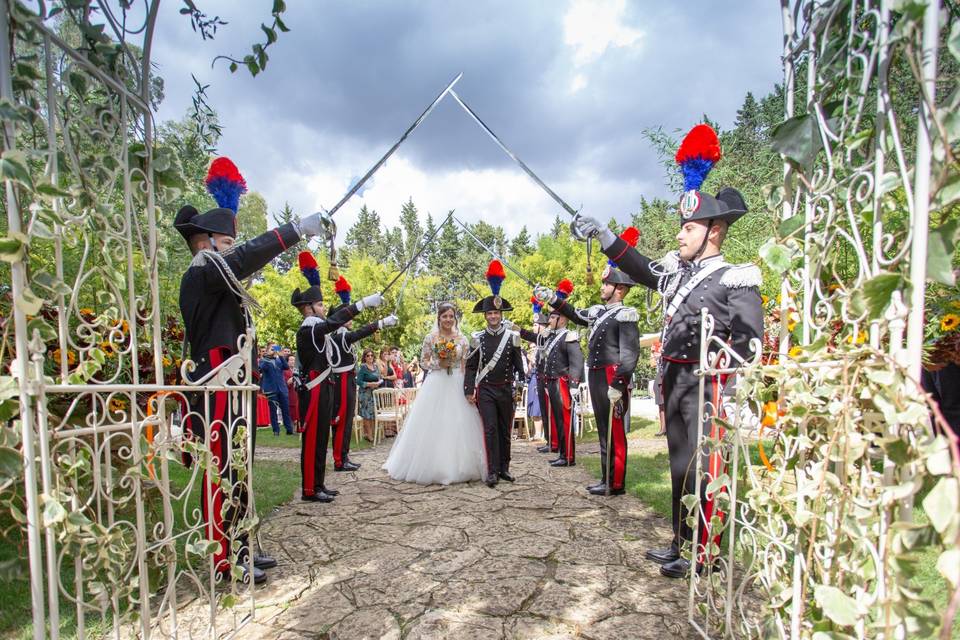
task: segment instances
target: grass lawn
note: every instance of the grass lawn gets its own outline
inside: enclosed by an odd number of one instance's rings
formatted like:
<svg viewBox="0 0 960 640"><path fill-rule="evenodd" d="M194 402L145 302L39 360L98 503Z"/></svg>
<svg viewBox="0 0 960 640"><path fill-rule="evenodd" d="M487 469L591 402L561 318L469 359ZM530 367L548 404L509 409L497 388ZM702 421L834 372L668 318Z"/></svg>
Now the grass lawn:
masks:
<svg viewBox="0 0 960 640"><path fill-rule="evenodd" d="M655 512L668 519L671 517L671 488L668 455L666 451L650 452L629 453L627 466L626 487L628 493L637 497ZM916 584L920 586L923 596L933 600L940 611L945 610L948 596L947 585L936 568L937 554L931 550L920 556L916 578ZM599 456L584 456L577 460L596 477L600 478L601 472ZM919 497L914 513L918 522L926 523L930 521L919 504ZM760 464L759 456L755 445L750 445L750 453L754 464ZM960 625L955 623L952 635L955 640L960 640Z"/></svg>
<svg viewBox="0 0 960 640"><path fill-rule="evenodd" d="M263 461L255 461L254 474L254 489L258 514L262 519L280 505L290 501L300 487L300 474L298 464L294 462ZM0 581L0 602L5 603L0 609L0 639L32 639L31 604L28 578L24 575L21 579ZM26 572L26 543L17 525L8 519L0 518L0 531L12 526L15 533L5 539L6 544L0 545L0 563L19 557L24 559L24 568ZM76 609L61 592L60 599L60 618L61 638L75 637L76 619ZM85 619L87 635L93 637L106 635L110 628L110 621L88 614ZM190 471L176 464L170 464L171 482L178 491L190 480ZM65 562L61 577L61 583L68 587L73 584L74 575L72 562ZM175 530L183 530L181 501L173 504L176 521ZM185 557L182 540L178 545L178 559L184 563ZM160 503L147 505L160 510ZM290 440L300 440L291 436Z"/></svg>
<svg viewBox="0 0 960 640"><path fill-rule="evenodd" d="M256 440L257 447L271 447L301 449L301 434L295 433L292 435L288 435L281 430L281 434L275 437L269 427L265 428L261 427L258 431ZM372 447L372 443L362 438L358 443L355 437L351 439L350 447L350 451L356 451L366 449ZM328 446L329 451L327 456L332 455L332 442Z"/></svg>

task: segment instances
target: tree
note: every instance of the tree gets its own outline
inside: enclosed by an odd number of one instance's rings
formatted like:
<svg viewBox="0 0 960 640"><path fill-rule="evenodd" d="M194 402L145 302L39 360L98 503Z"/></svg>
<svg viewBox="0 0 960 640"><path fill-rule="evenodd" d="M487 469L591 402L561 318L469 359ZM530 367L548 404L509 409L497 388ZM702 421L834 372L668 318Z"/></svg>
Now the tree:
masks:
<svg viewBox="0 0 960 640"><path fill-rule="evenodd" d="M403 263L409 260L419 248L420 244L423 240L423 230L420 225L417 210L411 198L402 206L400 218L400 226L403 232L403 239L402 243L403 253ZM425 263L422 258L413 267L415 273L419 272L421 268Z"/></svg>
<svg viewBox="0 0 960 640"><path fill-rule="evenodd" d="M356 221L346 234L345 243L346 253L351 256L356 254L363 255L368 255L382 261L386 257L383 251L383 242L380 218L376 211L368 209L366 205L362 205Z"/></svg>
<svg viewBox="0 0 960 640"><path fill-rule="evenodd" d="M436 232L436 226L433 220L432 215L428 212L425 226L423 232L423 242L427 241L427 238L433 238L424 249L422 256L422 262L428 271L437 272L437 266L435 257L438 238L433 237Z"/></svg>
<svg viewBox="0 0 960 640"><path fill-rule="evenodd" d="M237 243L241 243L261 235L267 231L267 204L265 199L259 192L251 191L241 197L239 209L237 213Z"/></svg>
<svg viewBox="0 0 960 640"><path fill-rule="evenodd" d="M554 220L553 225L550 232L550 236L554 238L559 238L568 232L568 225L557 215Z"/></svg>
<svg viewBox="0 0 960 640"><path fill-rule="evenodd" d="M509 254L512 259L518 259L530 254L535 249L532 245L530 236L525 224L516 236L510 241L509 248Z"/></svg>
<svg viewBox="0 0 960 640"><path fill-rule="evenodd" d="M299 247L291 247L275 258L272 263L274 267L280 274L284 274L292 268L297 263L297 256L299 251ZM289 202L285 202L283 208L278 213L274 214L275 223L279 226L297 221L297 217L290 206Z"/></svg>

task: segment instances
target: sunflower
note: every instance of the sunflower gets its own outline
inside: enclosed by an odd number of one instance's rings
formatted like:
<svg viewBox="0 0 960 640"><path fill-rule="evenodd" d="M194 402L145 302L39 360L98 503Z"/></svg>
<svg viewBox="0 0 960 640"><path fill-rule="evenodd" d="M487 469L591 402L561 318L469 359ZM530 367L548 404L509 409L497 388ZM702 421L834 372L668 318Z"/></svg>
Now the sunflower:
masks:
<svg viewBox="0 0 960 640"><path fill-rule="evenodd" d="M956 309L960 309L960 300L954 300L949 303L949 307Z"/></svg>
<svg viewBox="0 0 960 640"><path fill-rule="evenodd" d="M796 358L800 357L803 353L803 348L799 346L794 346L789 349L788 354L789 358Z"/></svg>
<svg viewBox="0 0 960 640"><path fill-rule="evenodd" d="M76 352L72 350L68 350L66 354L66 360L68 365L71 366L75 365L77 360ZM52 360L58 363L60 362L62 353L59 348L53 351L51 355Z"/></svg>
<svg viewBox="0 0 960 640"><path fill-rule="evenodd" d="M790 311L788 315L787 324L787 328L789 332L793 331L800 319L799 313L795 311Z"/></svg>
<svg viewBox="0 0 960 640"><path fill-rule="evenodd" d="M941 320L941 324L940 325L941 331L947 332L956 329L960 324L960 317L956 314L945 314Z"/></svg>
<svg viewBox="0 0 960 640"><path fill-rule="evenodd" d="M763 406L763 414L761 424L766 427L772 427L776 424L778 416L778 406L776 401L768 401Z"/></svg>
<svg viewBox="0 0 960 640"><path fill-rule="evenodd" d="M761 297L762 305L765 306L769 303L770 299L768 296L762 294Z"/></svg>
<svg viewBox="0 0 960 640"><path fill-rule="evenodd" d="M162 359L162 363L164 367L168 367L172 364L172 360L168 356L164 355Z"/></svg>
<svg viewBox="0 0 960 640"><path fill-rule="evenodd" d="M127 320L121 320L115 324L114 323L113 329L120 329L121 333L125 334L129 332L129 326Z"/></svg>
<svg viewBox="0 0 960 640"><path fill-rule="evenodd" d="M113 343L108 341L104 341L99 344L99 347L104 353L107 357L114 357L117 352L117 348Z"/></svg>
<svg viewBox="0 0 960 640"><path fill-rule="evenodd" d="M454 347L455 346L453 342L449 341L445 345L448 350L452 350Z"/></svg>
<svg viewBox="0 0 960 640"><path fill-rule="evenodd" d="M861 344L865 343L868 339L868 333L862 330L855 335L849 335L846 340L848 344Z"/></svg>
<svg viewBox="0 0 960 640"><path fill-rule="evenodd" d="M109 407L110 411L118 412L123 410L126 408L127 404L126 400L118 398L110 399Z"/></svg>

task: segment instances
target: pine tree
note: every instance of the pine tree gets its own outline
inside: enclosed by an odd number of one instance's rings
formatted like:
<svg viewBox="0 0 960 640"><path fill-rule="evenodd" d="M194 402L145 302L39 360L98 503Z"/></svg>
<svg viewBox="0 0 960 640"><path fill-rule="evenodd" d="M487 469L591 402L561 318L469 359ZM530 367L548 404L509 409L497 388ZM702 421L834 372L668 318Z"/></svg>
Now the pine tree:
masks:
<svg viewBox="0 0 960 640"><path fill-rule="evenodd" d="M435 274L443 274L435 296L441 299L450 300L455 298L460 287L461 282L465 275L463 267L459 262L462 254L464 245L457 227L453 224L446 224L440 233L434 254L435 266L432 270Z"/></svg>
<svg viewBox="0 0 960 640"><path fill-rule="evenodd" d="M436 262L436 249L439 238L433 238L424 249L422 256L422 262L428 271L434 272L438 272L438 266ZM428 213L425 227L423 231L423 242L427 242L427 238L432 238L436 231L436 226L432 218L432 214Z"/></svg>
<svg viewBox="0 0 960 640"><path fill-rule="evenodd" d="M558 238L568 232L568 225L557 215L555 218L553 225L551 229L550 234L553 238Z"/></svg>
<svg viewBox="0 0 960 640"><path fill-rule="evenodd" d="M300 247L291 247L276 257L272 263L275 269L282 275L291 269L296 262ZM273 216L277 226L281 226L296 221L297 217L287 201L282 210Z"/></svg>
<svg viewBox="0 0 960 640"><path fill-rule="evenodd" d="M534 251L529 232L524 224L519 233L510 241L509 249L510 257L514 259L518 259L530 254Z"/></svg>
<svg viewBox="0 0 960 640"><path fill-rule="evenodd" d="M369 255L379 261L383 261L386 257L381 226L380 217L376 211L368 209L364 204L360 210L356 222L347 232L344 245L349 254Z"/></svg>
<svg viewBox="0 0 960 640"><path fill-rule="evenodd" d="M404 263L411 258L418 249L424 238L422 229L419 222L417 210L411 198L402 206L400 218L400 223L403 233L403 241L402 243ZM412 267L414 276L420 272L425 262L422 258Z"/></svg>

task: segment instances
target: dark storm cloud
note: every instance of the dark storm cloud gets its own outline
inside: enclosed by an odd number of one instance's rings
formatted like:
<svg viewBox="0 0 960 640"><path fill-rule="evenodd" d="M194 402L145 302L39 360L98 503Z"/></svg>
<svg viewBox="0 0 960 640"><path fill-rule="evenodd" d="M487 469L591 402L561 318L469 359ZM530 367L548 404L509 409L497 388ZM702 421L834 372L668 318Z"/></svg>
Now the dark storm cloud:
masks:
<svg viewBox="0 0 960 640"><path fill-rule="evenodd" d="M779 14L776 6L763 0L744 2L629 2L620 22L643 33L633 47L613 47L582 67L574 66L574 50L564 43L565 2L463 2L313 2L290 0L284 19L291 28L271 49L268 69L255 79L245 73L229 74L224 63L210 70L210 60L219 52L242 56L260 38L259 23L268 19L269 3L203 2L201 9L229 20L212 42L201 42L172 3L165 8L157 33L155 58L167 83L168 98L160 116L181 117L190 100L189 71L212 84L210 94L226 128L222 148L251 164L259 182L284 169L302 170L341 159L345 176L359 176L394 140L452 76L465 72L456 90L518 154L550 183L570 180L576 171L591 171L616 181L643 181L658 195L663 171L641 133L645 127L688 128L705 114L729 127L747 90L762 96L779 80ZM451 100L446 100L399 152L426 171L508 167L509 162ZM571 92L572 77L580 73L587 85Z"/></svg>

